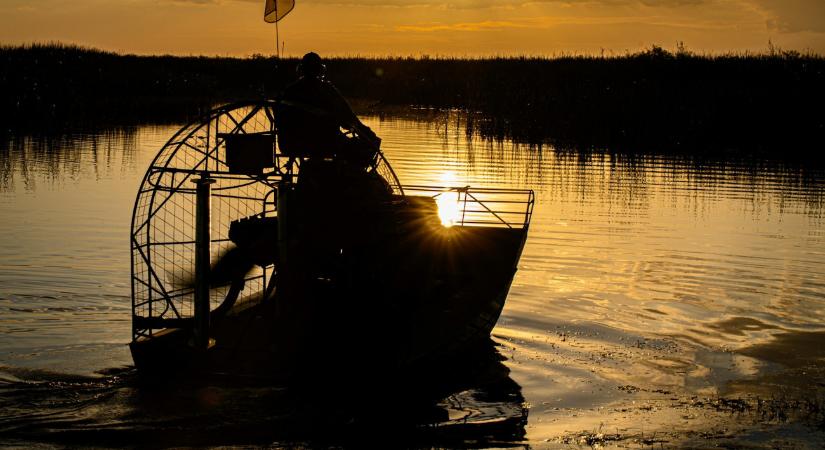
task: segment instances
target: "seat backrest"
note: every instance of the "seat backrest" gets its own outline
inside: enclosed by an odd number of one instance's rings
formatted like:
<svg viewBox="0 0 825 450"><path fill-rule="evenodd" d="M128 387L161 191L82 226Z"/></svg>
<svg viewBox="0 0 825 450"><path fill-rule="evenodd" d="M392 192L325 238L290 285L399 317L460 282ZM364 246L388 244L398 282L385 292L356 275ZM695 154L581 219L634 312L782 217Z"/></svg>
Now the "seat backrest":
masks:
<svg viewBox="0 0 825 450"><path fill-rule="evenodd" d="M265 169L275 166L274 153L275 155L274 136L270 133L219 133L217 137L225 141L225 162L230 173L251 174L261 174Z"/></svg>
<svg viewBox="0 0 825 450"><path fill-rule="evenodd" d="M334 156L336 149L336 143L340 133L331 117L319 111L314 111L291 102L279 102L276 108L275 122L277 129L279 149L282 154L289 157L306 158L324 158Z"/></svg>

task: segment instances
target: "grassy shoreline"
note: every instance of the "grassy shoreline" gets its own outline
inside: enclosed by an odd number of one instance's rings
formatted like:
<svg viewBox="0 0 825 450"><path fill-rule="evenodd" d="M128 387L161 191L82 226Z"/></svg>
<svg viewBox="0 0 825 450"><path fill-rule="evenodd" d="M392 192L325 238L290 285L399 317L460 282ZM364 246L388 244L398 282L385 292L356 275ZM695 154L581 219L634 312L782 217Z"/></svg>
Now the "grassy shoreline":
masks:
<svg viewBox="0 0 825 450"><path fill-rule="evenodd" d="M655 46L644 52L616 57L577 56L548 59L523 57L482 59L334 58L327 60L328 76L348 98L359 99L357 105L371 105L364 112L407 106L466 111L469 131L491 139L511 138L520 142L551 144L582 150L601 149L665 153L719 152L756 153L820 159L825 126L825 57L773 50L764 54L701 56L682 50L672 53ZM46 132L59 129L186 121L193 118L212 105L233 100L274 96L295 77L296 59L147 56L124 55L73 46L54 44L0 48L0 115L4 132Z"/></svg>

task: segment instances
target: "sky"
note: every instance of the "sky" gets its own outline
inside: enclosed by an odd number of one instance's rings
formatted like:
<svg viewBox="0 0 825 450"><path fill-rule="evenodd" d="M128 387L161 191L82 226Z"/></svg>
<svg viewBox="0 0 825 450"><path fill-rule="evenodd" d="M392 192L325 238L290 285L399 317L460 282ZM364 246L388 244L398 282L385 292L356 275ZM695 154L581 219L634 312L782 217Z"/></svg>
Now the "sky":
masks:
<svg viewBox="0 0 825 450"><path fill-rule="evenodd" d="M325 56L489 56L587 54L621 55L657 45L673 50L680 41L687 49L700 53L759 52L769 49L769 42L781 49L825 54L825 0L546 0L524 1L495 0L296 0L295 9L278 24L284 54L295 56L313 50ZM263 21L264 0L0 0L0 44L9 45L58 41L124 53L226 56L270 55L275 53L275 26Z"/></svg>

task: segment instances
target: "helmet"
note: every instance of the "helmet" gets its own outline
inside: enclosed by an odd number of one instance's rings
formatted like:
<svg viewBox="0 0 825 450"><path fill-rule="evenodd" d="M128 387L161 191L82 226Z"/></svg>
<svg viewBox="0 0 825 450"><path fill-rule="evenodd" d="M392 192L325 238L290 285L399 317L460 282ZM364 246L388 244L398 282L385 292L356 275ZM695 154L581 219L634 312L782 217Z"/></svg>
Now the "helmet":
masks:
<svg viewBox="0 0 825 450"><path fill-rule="evenodd" d="M321 58L316 52L309 52L303 56L300 63L297 68L299 75L304 77L317 78L322 78L325 71L325 66L322 62Z"/></svg>

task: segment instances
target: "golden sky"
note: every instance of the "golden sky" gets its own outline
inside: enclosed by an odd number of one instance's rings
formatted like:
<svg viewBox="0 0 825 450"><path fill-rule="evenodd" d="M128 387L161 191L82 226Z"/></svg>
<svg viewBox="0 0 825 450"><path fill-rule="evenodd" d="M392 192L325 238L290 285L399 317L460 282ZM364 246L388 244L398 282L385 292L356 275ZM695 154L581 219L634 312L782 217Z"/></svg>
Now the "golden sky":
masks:
<svg viewBox="0 0 825 450"><path fill-rule="evenodd" d="M296 0L296 8L279 25L286 55L300 55L310 50L326 55L447 55L451 56L589 54L621 54L657 44L672 49L680 41L696 52L766 51L769 41L781 48L825 54L825 0L547 0L525 1L491 0ZM274 54L275 29L262 20L264 0L0 0L0 44L58 41L116 51L142 54L217 55L247 56L255 53Z"/></svg>

